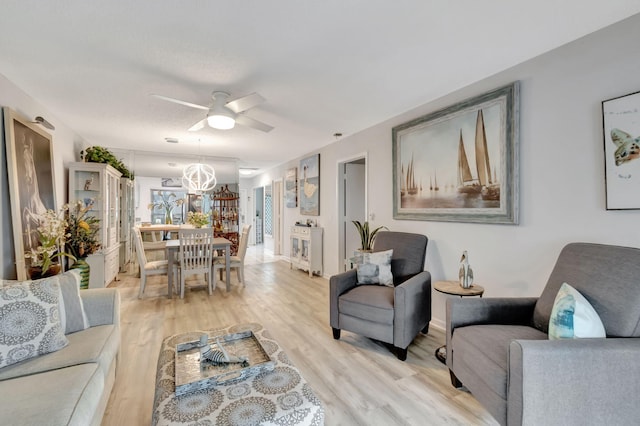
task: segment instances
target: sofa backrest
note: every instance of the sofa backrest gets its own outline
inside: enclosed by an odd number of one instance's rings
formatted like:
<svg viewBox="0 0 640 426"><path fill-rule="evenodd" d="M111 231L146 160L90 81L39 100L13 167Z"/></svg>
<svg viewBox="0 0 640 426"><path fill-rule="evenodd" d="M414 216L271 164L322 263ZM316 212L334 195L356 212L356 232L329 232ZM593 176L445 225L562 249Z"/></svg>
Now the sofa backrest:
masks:
<svg viewBox="0 0 640 426"><path fill-rule="evenodd" d="M407 279L423 271L424 269L425 258L428 239L425 235L410 233L385 231L381 231L376 234L373 249L374 252L383 251L393 249L393 253L391 263L391 269L394 279L394 284L397 285L403 282Z"/></svg>
<svg viewBox="0 0 640 426"><path fill-rule="evenodd" d="M548 332L549 320L556 295L561 285L565 282L578 290L592 305L602 320L608 337L640 337L640 249L634 248L588 243L572 243L565 246L561 252L544 290L536 304L534 312L534 326L544 332Z"/></svg>

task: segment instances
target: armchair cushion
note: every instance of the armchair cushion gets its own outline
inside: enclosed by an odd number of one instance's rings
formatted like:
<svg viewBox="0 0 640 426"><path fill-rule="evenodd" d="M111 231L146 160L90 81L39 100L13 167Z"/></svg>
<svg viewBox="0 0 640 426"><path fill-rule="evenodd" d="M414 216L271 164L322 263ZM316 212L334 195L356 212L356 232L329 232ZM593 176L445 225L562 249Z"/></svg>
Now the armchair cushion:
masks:
<svg viewBox="0 0 640 426"><path fill-rule="evenodd" d="M383 324L393 324L394 314L394 291L392 287L373 285L359 285L341 296L338 303L339 310L342 314Z"/></svg>
<svg viewBox="0 0 640 426"><path fill-rule="evenodd" d="M394 286L393 276L391 270L391 261L393 253L393 249L380 252L375 252L371 253L367 252L361 253L357 256L357 270L358 284L380 284L388 286Z"/></svg>
<svg viewBox="0 0 640 426"><path fill-rule="evenodd" d="M551 314L549 325L549 339L578 338L601 338L606 337L605 330L601 320L597 313L591 305L576 289L565 283L563 283L558 292Z"/></svg>

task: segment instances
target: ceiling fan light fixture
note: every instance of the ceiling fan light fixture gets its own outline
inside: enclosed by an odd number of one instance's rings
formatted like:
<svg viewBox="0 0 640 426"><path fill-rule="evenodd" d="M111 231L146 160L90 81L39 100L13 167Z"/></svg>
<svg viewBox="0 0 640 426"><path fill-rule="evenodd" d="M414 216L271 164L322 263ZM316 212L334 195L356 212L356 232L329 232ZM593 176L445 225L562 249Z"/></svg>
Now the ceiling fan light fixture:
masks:
<svg viewBox="0 0 640 426"><path fill-rule="evenodd" d="M211 113L207 117L207 122L210 127L221 130L228 130L234 128L235 124L235 120L234 117L224 111Z"/></svg>

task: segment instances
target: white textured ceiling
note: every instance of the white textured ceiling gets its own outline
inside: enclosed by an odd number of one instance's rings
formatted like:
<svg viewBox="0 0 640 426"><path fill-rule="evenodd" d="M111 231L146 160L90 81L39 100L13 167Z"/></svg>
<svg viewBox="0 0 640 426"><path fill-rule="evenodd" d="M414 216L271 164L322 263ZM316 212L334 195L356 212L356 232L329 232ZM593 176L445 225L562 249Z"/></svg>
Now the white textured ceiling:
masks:
<svg viewBox="0 0 640 426"><path fill-rule="evenodd" d="M639 0L455 0L306 0L255 1L183 0L92 1L88 0L6 0L0 8L0 72L53 113L56 118L93 144L121 150L142 150L132 166L140 176L143 158L150 159L153 152L184 160L200 156L223 157L242 167L267 168L334 142L334 132L349 135L639 12ZM234 98L257 92L268 100L246 114L276 127L270 134L240 127L227 131L208 129L192 134L186 130L207 113L150 97L155 93L207 106L212 90L225 90ZM165 160L158 162L158 175L168 174ZM165 143L167 137L180 139L180 144Z"/></svg>

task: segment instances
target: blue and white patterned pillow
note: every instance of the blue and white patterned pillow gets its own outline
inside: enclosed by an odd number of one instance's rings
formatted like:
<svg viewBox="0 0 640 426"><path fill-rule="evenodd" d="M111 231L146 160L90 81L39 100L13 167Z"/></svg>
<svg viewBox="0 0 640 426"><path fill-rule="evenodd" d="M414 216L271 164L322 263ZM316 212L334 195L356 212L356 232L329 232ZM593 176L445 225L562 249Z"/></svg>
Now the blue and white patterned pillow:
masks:
<svg viewBox="0 0 640 426"><path fill-rule="evenodd" d="M393 287L393 276L391 270L391 260L393 253L393 249L385 251L370 253L365 252L357 257L357 270L358 284L380 284Z"/></svg>
<svg viewBox="0 0 640 426"><path fill-rule="evenodd" d="M61 294L58 277L51 277L39 280L19 282L11 285L4 285L0 290L0 368L40 355L56 351L66 346L68 341L61 326L60 318L59 301Z"/></svg>
<svg viewBox="0 0 640 426"><path fill-rule="evenodd" d="M590 303L574 288L567 283L563 283L556 296L550 318L548 335L550 340L562 339L585 338L602 338L607 336L602 322L599 316Z"/></svg>

